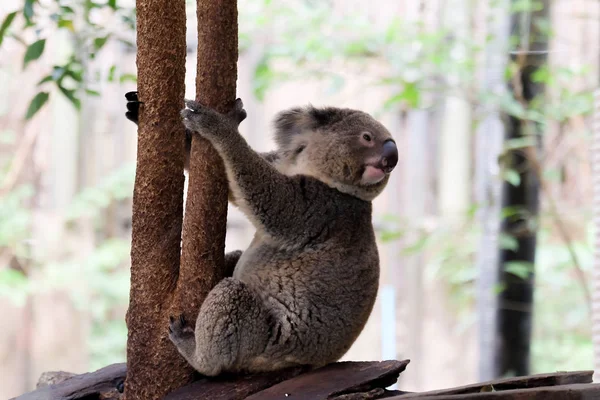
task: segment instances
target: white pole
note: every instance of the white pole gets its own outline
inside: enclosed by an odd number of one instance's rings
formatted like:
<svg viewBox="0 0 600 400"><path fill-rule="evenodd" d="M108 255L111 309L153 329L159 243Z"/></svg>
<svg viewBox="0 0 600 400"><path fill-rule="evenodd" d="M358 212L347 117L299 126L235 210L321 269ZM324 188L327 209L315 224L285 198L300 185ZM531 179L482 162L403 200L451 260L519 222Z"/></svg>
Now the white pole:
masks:
<svg viewBox="0 0 600 400"><path fill-rule="evenodd" d="M594 382L600 381L600 278L600 90L596 90L594 95L593 134L591 155L592 165L593 205L593 217L595 233L594 242L594 253L592 297L592 338L594 350Z"/></svg>

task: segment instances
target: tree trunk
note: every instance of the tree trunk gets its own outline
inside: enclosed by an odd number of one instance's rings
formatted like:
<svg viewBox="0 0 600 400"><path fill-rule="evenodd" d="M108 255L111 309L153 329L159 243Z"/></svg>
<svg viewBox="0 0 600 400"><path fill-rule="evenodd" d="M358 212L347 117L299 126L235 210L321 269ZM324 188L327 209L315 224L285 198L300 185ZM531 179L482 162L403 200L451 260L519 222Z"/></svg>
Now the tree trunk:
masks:
<svg viewBox="0 0 600 400"><path fill-rule="evenodd" d="M176 349L168 339L168 311L178 275L183 207L183 162L184 130L179 113L183 107L186 47L185 38L186 21L184 0L137 0L137 57L139 98L141 102L138 135L137 166L133 198L130 301L126 319L128 328L127 358L128 368L125 390L128 399L150 400L163 398L167 393L189 381L190 373Z"/></svg>
<svg viewBox="0 0 600 400"><path fill-rule="evenodd" d="M517 249L501 249L499 256L500 283L503 290L499 293L498 325L499 348L496 355L498 376L528 375L529 371L529 362L533 305L534 277L533 267L535 262L537 222L539 203L539 181L540 177L538 153L541 147L540 127L531 121L524 120L509 115L506 127L506 136L508 140L529 137L536 141L532 146L506 152L506 167L518 172L519 176L518 184L503 183L502 207L518 210L516 215L512 215L502 220L501 233L515 238L518 244ZM512 58L518 68L509 85L516 100L526 107L535 96L541 94L543 87L532 79L534 73L546 60L546 55L548 35L540 30L540 25L535 21L549 16L549 2L544 0L542 10L534 12L517 13L512 16L512 32L521 40L516 53ZM525 272L525 276L506 270L509 262L526 263L532 267Z"/></svg>
<svg viewBox="0 0 600 400"><path fill-rule="evenodd" d="M193 136L190 161L189 179L184 222L181 267L174 310L183 310L187 320L194 324L200 307L207 294L224 276L224 256L228 195L228 186L222 160L210 143L198 135ZM196 100L220 112L226 112L233 106L236 96L237 65L238 53L237 0L224 0L217 2L210 0L197 0L198 34L197 70L196 83Z"/></svg>
<svg viewBox="0 0 600 400"><path fill-rule="evenodd" d="M179 113L183 106L186 46L185 39L185 2L181 0L176 3L166 0L138 0L138 82L139 98L144 104L140 110L138 160L133 202L131 298L127 318L129 332L128 343L128 370L126 392L128 399L158 399L175 389L193 380L194 370L178 353L167 337L168 316L183 313L193 325L204 298L225 274L223 268L227 209L227 182L222 161L212 146L198 136L193 137L185 218L183 222L183 243L180 251L183 199L183 128ZM201 0L198 4L198 35L197 100L221 112L227 111L234 103L236 91L238 46L237 39L237 4L235 0L216 2Z"/></svg>

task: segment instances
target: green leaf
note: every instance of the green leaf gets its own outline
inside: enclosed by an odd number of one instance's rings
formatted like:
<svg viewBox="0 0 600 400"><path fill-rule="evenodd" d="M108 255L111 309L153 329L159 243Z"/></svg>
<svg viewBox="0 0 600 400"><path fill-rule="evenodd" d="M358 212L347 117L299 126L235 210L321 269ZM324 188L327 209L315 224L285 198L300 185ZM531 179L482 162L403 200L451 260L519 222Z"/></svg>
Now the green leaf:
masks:
<svg viewBox="0 0 600 400"><path fill-rule="evenodd" d="M401 231L396 231L386 230L382 232L380 237L383 242L387 242L399 239L403 237L405 232Z"/></svg>
<svg viewBox="0 0 600 400"><path fill-rule="evenodd" d="M34 14L33 7L34 3L38 0L25 0L25 2L23 10L23 14L26 20L27 24L27 25L31 25L31 18L32 18Z"/></svg>
<svg viewBox="0 0 600 400"><path fill-rule="evenodd" d="M60 19L57 24L59 28L65 28L70 31L73 32L75 31L74 26L74 24L72 20Z"/></svg>
<svg viewBox="0 0 600 400"><path fill-rule="evenodd" d="M385 42L387 43L391 43L398 37L399 37L401 25L401 22L399 18L394 18L386 30L385 35Z"/></svg>
<svg viewBox="0 0 600 400"><path fill-rule="evenodd" d="M519 248L518 240L514 237L505 233L500 233L499 238L498 236L499 242L499 246L501 249L512 250L510 251L515 251Z"/></svg>
<svg viewBox="0 0 600 400"><path fill-rule="evenodd" d="M514 13L529 13L542 10L544 6L541 2L533 0L516 0L511 3L510 10Z"/></svg>
<svg viewBox="0 0 600 400"><path fill-rule="evenodd" d="M254 90L254 94L256 98L260 101L264 100L264 97L267 89L272 80L273 73L270 67L269 58L270 57L264 56L257 64L254 71L253 82Z"/></svg>
<svg viewBox="0 0 600 400"><path fill-rule="evenodd" d="M515 206L508 206L504 207L501 211L501 218L512 218L523 217L527 214L526 209L522 206L517 205Z"/></svg>
<svg viewBox="0 0 600 400"><path fill-rule="evenodd" d="M509 261L504 264L504 271L514 275L522 279L528 279L529 275L533 270L533 264L529 262L521 261Z"/></svg>
<svg viewBox="0 0 600 400"><path fill-rule="evenodd" d="M505 169L503 172L503 179L505 180L512 185L516 187L520 184L521 180L519 173L516 170L512 169Z"/></svg>
<svg viewBox="0 0 600 400"><path fill-rule="evenodd" d="M49 97L49 92L39 92L32 100L29 105L25 118L26 120L30 120L42 107L47 101Z"/></svg>
<svg viewBox="0 0 600 400"><path fill-rule="evenodd" d="M88 95L95 96L99 96L100 94L99 92L91 89L85 89L85 91Z"/></svg>
<svg viewBox="0 0 600 400"><path fill-rule="evenodd" d="M525 136L523 137L508 139L505 141L504 148L512 150L515 149L520 149L535 146L536 144L536 138L532 136Z"/></svg>
<svg viewBox="0 0 600 400"><path fill-rule="evenodd" d="M108 0L107 5L114 10L117 10L118 6L117 8L117 1L115 0Z"/></svg>
<svg viewBox="0 0 600 400"><path fill-rule="evenodd" d="M94 47L96 51L99 51L106 43L110 35L107 35L107 36L95 38L94 41Z"/></svg>
<svg viewBox="0 0 600 400"><path fill-rule="evenodd" d="M416 84L412 82L410 83L404 83L403 90L399 93L386 100L383 107L387 110L399 103L406 102L408 106L413 108L417 107L420 101L420 93Z"/></svg>
<svg viewBox="0 0 600 400"><path fill-rule="evenodd" d="M0 45L1 45L5 34L8 29L12 23L15 17L17 12L13 12L9 14L8 14L0 26Z"/></svg>
<svg viewBox="0 0 600 400"><path fill-rule="evenodd" d="M133 82L137 82L137 76L134 74L122 74L119 79L119 82L122 83L129 81Z"/></svg>
<svg viewBox="0 0 600 400"><path fill-rule="evenodd" d="M81 108L81 104L80 100L76 97L75 92L75 90L71 89L67 89L60 85L58 85L59 90L70 100L75 107L75 108L79 110Z"/></svg>
<svg viewBox="0 0 600 400"><path fill-rule="evenodd" d="M47 76L40 80L37 85L42 85L44 83L51 81L55 80L54 79L52 75L47 75Z"/></svg>
<svg viewBox="0 0 600 400"><path fill-rule="evenodd" d="M404 88L404 93L403 91L404 98L410 106L414 108L418 106L420 98L420 93L415 83L407 83Z"/></svg>
<svg viewBox="0 0 600 400"><path fill-rule="evenodd" d="M41 56L44 50L45 46L46 39L41 39L28 46L24 58L24 62L23 69L27 68L28 63L37 59Z"/></svg>
<svg viewBox="0 0 600 400"><path fill-rule="evenodd" d="M65 14L74 14L75 12L73 8L68 6L61 6L60 8L64 15Z"/></svg>
<svg viewBox="0 0 600 400"><path fill-rule="evenodd" d="M77 82L81 83L83 80L83 75L81 71L80 70L78 71L71 69L67 69L66 71L65 69L64 75L70 77Z"/></svg>
<svg viewBox="0 0 600 400"><path fill-rule="evenodd" d="M107 79L109 83L110 82L113 82L115 78L116 66L117 65L114 65L110 67Z"/></svg>

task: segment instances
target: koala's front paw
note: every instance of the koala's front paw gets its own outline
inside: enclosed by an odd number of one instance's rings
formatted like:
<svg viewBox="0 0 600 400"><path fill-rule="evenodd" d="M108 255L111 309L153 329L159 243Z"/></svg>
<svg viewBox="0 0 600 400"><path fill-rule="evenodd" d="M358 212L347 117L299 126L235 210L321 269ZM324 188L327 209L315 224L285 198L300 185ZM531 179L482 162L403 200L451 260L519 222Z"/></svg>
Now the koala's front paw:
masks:
<svg viewBox="0 0 600 400"><path fill-rule="evenodd" d="M191 326L190 328L182 313L177 319L172 316L169 317L170 321L169 326L169 338L175 345L179 345L186 340L194 338L194 330Z"/></svg>
<svg viewBox="0 0 600 400"><path fill-rule="evenodd" d="M210 139L212 137L233 131L237 131L239 124L246 118L247 114L243 107L243 101L238 98L235 102L233 109L225 114L221 114L192 100L185 100L186 108L180 112L187 129L197 132Z"/></svg>
<svg viewBox="0 0 600 400"><path fill-rule="evenodd" d="M138 92L136 91L126 92L125 97L127 101L126 106L128 110L125 115L127 119L128 119L138 125L139 119L139 106L143 103L139 101L138 96Z"/></svg>

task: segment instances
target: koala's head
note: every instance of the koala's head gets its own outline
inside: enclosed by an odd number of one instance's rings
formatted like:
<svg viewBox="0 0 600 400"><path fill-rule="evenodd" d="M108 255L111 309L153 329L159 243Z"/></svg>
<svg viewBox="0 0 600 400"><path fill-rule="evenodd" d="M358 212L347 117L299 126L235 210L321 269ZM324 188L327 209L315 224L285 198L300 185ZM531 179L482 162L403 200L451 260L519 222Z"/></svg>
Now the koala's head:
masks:
<svg viewBox="0 0 600 400"><path fill-rule="evenodd" d="M385 187L398 160L398 152L395 142L387 129L368 114L358 110L329 107L319 108L310 106L305 108L296 108L280 113L275 120L275 139L279 147L280 161L276 167L286 175L301 174L311 176L341 191L355 196L367 201L373 200Z"/></svg>

